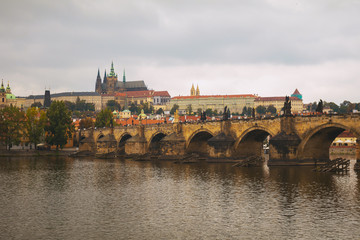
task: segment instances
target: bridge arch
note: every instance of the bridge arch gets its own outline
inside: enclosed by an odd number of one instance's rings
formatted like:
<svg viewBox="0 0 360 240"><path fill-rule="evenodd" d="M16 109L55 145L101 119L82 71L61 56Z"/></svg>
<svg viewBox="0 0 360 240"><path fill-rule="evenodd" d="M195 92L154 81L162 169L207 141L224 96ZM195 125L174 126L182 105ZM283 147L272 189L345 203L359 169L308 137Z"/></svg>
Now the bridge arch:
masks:
<svg viewBox="0 0 360 240"><path fill-rule="evenodd" d="M194 132L188 139L186 145L186 152L191 153L198 153L204 155L208 154L208 146L209 148L207 141L215 135L210 131L207 129L201 128Z"/></svg>
<svg viewBox="0 0 360 240"><path fill-rule="evenodd" d="M120 153L124 153L125 155L125 145L126 141L132 137L132 135L131 135L127 132L126 132L122 134L119 139L118 146L118 152Z"/></svg>
<svg viewBox="0 0 360 240"><path fill-rule="evenodd" d="M165 133L161 132L155 132L151 137L147 147L149 152L153 154L159 154L160 152L160 142L166 135Z"/></svg>
<svg viewBox="0 0 360 240"><path fill-rule="evenodd" d="M242 133L240 137L237 140L234 145L234 154L236 157L245 158L251 156L263 156L264 152L263 148L263 144L266 138L270 135L270 136L274 136L276 133L268 129L261 126L253 126Z"/></svg>
<svg viewBox="0 0 360 240"><path fill-rule="evenodd" d="M98 136L97 136L95 140L96 140L96 144L98 141L98 140L106 136L101 132L100 132Z"/></svg>
<svg viewBox="0 0 360 240"><path fill-rule="evenodd" d="M303 160L311 159L314 160L329 160L329 149L331 144L337 136L341 133L346 130L350 132L356 136L358 139L360 135L352 129L344 125L337 123L327 123L319 126L313 129L308 133L304 137L299 145L297 153L297 158Z"/></svg>

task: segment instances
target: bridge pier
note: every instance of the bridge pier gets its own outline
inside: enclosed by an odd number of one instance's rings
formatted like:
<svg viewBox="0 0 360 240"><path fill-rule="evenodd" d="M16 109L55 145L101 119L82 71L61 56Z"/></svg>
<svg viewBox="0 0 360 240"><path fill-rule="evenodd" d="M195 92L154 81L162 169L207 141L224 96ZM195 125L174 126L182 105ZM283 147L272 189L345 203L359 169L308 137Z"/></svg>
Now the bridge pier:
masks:
<svg viewBox="0 0 360 240"><path fill-rule="evenodd" d="M162 156L160 157L165 158L175 158L186 155L185 149L186 151L186 141L184 137L181 133L176 133L176 132L166 136L161 140L160 141L160 151Z"/></svg>
<svg viewBox="0 0 360 240"><path fill-rule="evenodd" d="M143 155L147 153L147 142L144 136L144 125L139 125L138 128L138 134L126 141L125 146L125 153L128 155Z"/></svg>
<svg viewBox="0 0 360 240"><path fill-rule="evenodd" d="M207 142L209 146L208 148L209 150L209 157L216 158L228 158L232 156L233 154L233 148L232 148L235 141L233 137L229 136L222 132L214 137L210 138Z"/></svg>
<svg viewBox="0 0 360 240"><path fill-rule="evenodd" d="M301 141L300 137L295 133L294 126L294 117L292 116L282 117L280 124L281 128L281 132L270 139L269 144L269 159L268 164L269 166L274 165L298 165L303 164L297 158L297 153L299 145Z"/></svg>

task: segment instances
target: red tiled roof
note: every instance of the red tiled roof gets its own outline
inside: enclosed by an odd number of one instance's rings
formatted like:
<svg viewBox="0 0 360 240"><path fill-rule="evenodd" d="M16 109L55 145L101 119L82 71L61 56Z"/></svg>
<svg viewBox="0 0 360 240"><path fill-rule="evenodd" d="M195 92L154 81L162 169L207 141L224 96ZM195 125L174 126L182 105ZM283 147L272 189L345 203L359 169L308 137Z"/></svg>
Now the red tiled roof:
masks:
<svg viewBox="0 0 360 240"><path fill-rule="evenodd" d="M286 99L286 97L259 97L254 100L256 101L285 101ZM296 97L289 97L289 100L300 101L302 100Z"/></svg>
<svg viewBox="0 0 360 240"><path fill-rule="evenodd" d="M145 91L127 91L126 93L128 98L129 97L150 97L154 95L154 90L149 90Z"/></svg>
<svg viewBox="0 0 360 240"><path fill-rule="evenodd" d="M342 133L337 136L338 137L344 138L349 137L350 138L355 136L350 132L348 131L343 131Z"/></svg>
<svg viewBox="0 0 360 240"><path fill-rule="evenodd" d="M242 95L209 95L191 96L178 96L171 98L174 99L191 99L208 98L241 98L239 97L248 98L254 98L257 96L250 94L246 94Z"/></svg>
<svg viewBox="0 0 360 240"><path fill-rule="evenodd" d="M114 95L116 96L120 96L125 97L126 95L126 93L119 93L119 92Z"/></svg>
<svg viewBox="0 0 360 240"><path fill-rule="evenodd" d="M166 97L170 97L170 93L169 95L168 91L155 91L153 95L156 96Z"/></svg>

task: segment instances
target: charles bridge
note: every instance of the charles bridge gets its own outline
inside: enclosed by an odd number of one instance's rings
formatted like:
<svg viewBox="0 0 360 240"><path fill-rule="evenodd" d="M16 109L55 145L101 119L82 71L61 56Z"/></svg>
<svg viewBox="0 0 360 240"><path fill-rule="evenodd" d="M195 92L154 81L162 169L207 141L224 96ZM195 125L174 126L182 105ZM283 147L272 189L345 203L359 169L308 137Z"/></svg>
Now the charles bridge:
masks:
<svg viewBox="0 0 360 240"><path fill-rule="evenodd" d="M344 130L348 130L357 138L356 159L360 162L360 115L355 114L347 115L324 115L302 116L291 116L268 119L248 119L179 123L173 123L154 125L146 125L124 126L109 128L82 130L80 138L80 151L90 151L96 154L106 154L112 152L119 154L134 155L143 155L147 154L157 156L163 159L168 158L172 159L194 153L222 162L231 159L242 159L251 156L263 156L264 152L263 147L264 140L270 135L269 148L269 165L284 165L311 164L329 159L329 148L334 139Z"/></svg>

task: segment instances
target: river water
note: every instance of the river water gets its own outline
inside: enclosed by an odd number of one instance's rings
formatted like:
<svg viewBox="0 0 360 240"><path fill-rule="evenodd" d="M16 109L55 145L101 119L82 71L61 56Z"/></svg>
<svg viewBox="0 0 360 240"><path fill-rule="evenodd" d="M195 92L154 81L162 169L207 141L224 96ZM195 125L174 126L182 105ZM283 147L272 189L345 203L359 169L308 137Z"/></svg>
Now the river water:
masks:
<svg viewBox="0 0 360 240"><path fill-rule="evenodd" d="M230 164L199 163L193 164L177 164L170 162L138 162L126 160L113 160L57 158L0 158L0 239L358 239L360 235L360 196L359 187L360 175L352 169L345 175L312 172L312 167L272 167L242 168L234 167Z"/></svg>

